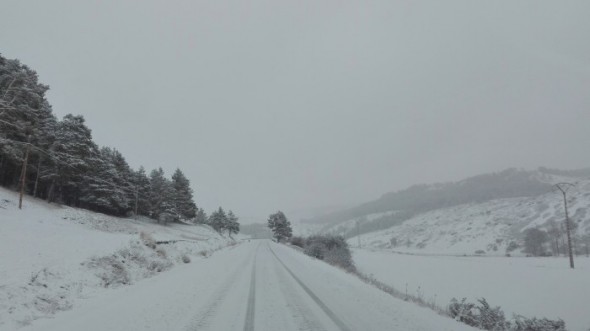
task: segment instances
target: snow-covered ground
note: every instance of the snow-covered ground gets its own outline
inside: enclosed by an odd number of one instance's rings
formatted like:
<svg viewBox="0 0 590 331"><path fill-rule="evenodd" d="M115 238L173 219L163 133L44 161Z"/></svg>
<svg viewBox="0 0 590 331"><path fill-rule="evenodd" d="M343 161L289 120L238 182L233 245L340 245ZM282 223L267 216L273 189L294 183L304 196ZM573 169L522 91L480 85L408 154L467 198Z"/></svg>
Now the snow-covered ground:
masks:
<svg viewBox="0 0 590 331"><path fill-rule="evenodd" d="M401 224L388 229L360 235L349 239L348 242L355 247L360 243L362 247L377 249L389 249L401 252L435 254L472 255L477 251L483 251L487 255L504 256L510 242L522 243L523 231L532 227L536 227L547 230L552 222L562 223L564 218L563 199L559 192L549 192L536 197L501 199L475 204L467 204L436 210L418 215ZM590 180L578 180L577 185L568 191L568 200L570 217L577 225L577 234L582 235L590 234Z"/></svg>
<svg viewBox="0 0 590 331"><path fill-rule="evenodd" d="M409 294L421 296L427 301L435 301L438 305L446 306L454 296L459 300L464 297L473 303L478 298L484 297L492 306L501 306L508 318L515 313L530 317L563 318L569 331L587 331L590 327L590 258L580 257L575 259L576 268L571 271L567 258L485 257L432 256L422 255L398 254L392 252L355 249L353 256L355 262L360 271L368 275L372 274L375 278L403 292L407 289Z"/></svg>
<svg viewBox="0 0 590 331"><path fill-rule="evenodd" d="M149 220L136 220L112 217L83 210L53 205L27 197L22 211L17 209L17 193L0 188L0 330L40 330L49 331L88 330L318 330L473 330L467 326L429 310L395 298L361 281L353 275L302 254L294 249L265 240L244 240L238 243L220 236L207 227L178 224L158 225ZM159 243L154 249L152 239L159 241L182 240L172 244ZM182 263L188 257L191 263Z"/></svg>
<svg viewBox="0 0 590 331"><path fill-rule="evenodd" d="M351 331L356 330L440 330L457 331L474 329L426 309L393 297L361 281L353 275L302 254L294 249L265 240L253 240L231 248L222 250L211 257L180 266L160 276L143 281L139 284L116 291L106 292L93 300L88 300L72 310L59 314L53 320L44 320L23 329L27 331L40 330L46 331L81 330L91 331L119 330L327 330Z"/></svg>
<svg viewBox="0 0 590 331"><path fill-rule="evenodd" d="M0 330L14 330L39 318L49 317L57 312L75 307L85 298L91 298L120 284L132 284L182 263L182 258L187 257L192 260L201 259L213 251L226 246L234 241L220 236L208 227L178 224L158 225L147 219L138 220L113 217L80 209L63 207L26 197L21 211L17 208L18 197L15 192L0 188ZM158 246L157 250L146 247L140 239L141 231L157 240L184 240L174 244Z"/></svg>

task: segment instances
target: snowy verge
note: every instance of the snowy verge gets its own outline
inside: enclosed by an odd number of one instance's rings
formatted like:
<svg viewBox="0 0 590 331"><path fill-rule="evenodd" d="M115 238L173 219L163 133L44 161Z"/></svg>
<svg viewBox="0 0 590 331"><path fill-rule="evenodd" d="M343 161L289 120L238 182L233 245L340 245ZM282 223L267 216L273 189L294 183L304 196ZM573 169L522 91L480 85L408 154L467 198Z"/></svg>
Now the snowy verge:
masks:
<svg viewBox="0 0 590 331"><path fill-rule="evenodd" d="M70 309L80 300L96 296L102 292L125 285L130 285L170 269L175 265L188 263L192 260L206 258L214 251L227 246L236 244L235 240L221 236L208 227L182 224L159 225L148 219L119 218L75 208L64 207L25 197L22 211L17 208L18 197L15 192L0 188L0 330L14 330L31 323L36 319L50 317L59 312Z"/></svg>

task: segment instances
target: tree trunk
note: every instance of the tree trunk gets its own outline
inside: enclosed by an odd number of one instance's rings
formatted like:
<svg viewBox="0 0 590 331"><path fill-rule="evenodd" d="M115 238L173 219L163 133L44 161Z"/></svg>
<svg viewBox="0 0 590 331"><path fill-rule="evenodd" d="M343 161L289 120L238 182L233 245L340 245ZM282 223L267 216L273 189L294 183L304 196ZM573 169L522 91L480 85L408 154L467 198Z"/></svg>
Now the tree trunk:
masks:
<svg viewBox="0 0 590 331"><path fill-rule="evenodd" d="M25 189L26 179L26 173L28 160L30 149L30 144L27 144L24 161L23 160L23 165L21 175L20 191L19 202L19 209L22 209L22 202Z"/></svg>
<svg viewBox="0 0 590 331"><path fill-rule="evenodd" d="M37 166L37 171L35 181L34 189L33 193L33 197L37 197L38 184L40 175L41 159L42 159L40 155L39 158Z"/></svg>

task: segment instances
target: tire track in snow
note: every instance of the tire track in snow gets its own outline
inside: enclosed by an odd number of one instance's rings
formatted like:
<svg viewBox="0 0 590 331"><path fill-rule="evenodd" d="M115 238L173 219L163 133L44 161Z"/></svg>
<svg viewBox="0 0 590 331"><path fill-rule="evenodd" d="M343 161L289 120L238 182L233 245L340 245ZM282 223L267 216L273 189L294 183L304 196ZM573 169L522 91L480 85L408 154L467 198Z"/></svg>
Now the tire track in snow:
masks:
<svg viewBox="0 0 590 331"><path fill-rule="evenodd" d="M245 322L244 327L244 331L255 331L254 324L255 311L256 285L256 257L258 250L258 245L255 255L251 273L250 287L249 292L247 308Z"/></svg>
<svg viewBox="0 0 590 331"><path fill-rule="evenodd" d="M342 331L352 331L325 303L310 289L282 262L269 245L267 246L275 258L285 269L291 276L301 287L325 313Z"/></svg>
<svg viewBox="0 0 590 331"><path fill-rule="evenodd" d="M277 263L273 263L273 269L279 280L279 286L284 295L287 300L289 305L292 309L292 315L298 325L298 330L303 331L326 331L326 330L319 321L316 312L312 311L311 307L307 304L302 296L301 292L298 288L298 284L294 284L290 277L291 277L283 267Z"/></svg>
<svg viewBox="0 0 590 331"><path fill-rule="evenodd" d="M198 312L186 328L186 331L198 331L209 328L211 318L216 316L218 308L224 301L229 291L233 288L243 269L247 265L250 258L248 258L238 267L234 271L210 297L208 301L210 304ZM259 249L257 245L256 251ZM254 254L254 260L256 254Z"/></svg>

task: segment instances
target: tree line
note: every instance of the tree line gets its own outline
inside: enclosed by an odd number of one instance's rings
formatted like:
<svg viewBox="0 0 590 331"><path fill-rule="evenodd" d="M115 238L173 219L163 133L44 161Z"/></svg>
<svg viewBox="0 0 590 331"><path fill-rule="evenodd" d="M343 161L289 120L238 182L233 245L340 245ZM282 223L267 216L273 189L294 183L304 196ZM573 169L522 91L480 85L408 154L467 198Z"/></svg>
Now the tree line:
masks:
<svg viewBox="0 0 590 331"><path fill-rule="evenodd" d="M179 220L190 220L196 223L209 223L204 211L195 204L189 180L179 168L168 179L161 167L153 170L148 174L144 168L132 169L119 151L110 147L100 147L93 141L91 130L86 124L83 116L68 114L60 120L53 114L52 107L45 96L49 86L40 83L36 72L16 59L7 59L0 54L0 185L13 189L17 188L32 196L53 202L118 216L143 215L164 223ZM237 223L237 217L232 213L232 220ZM237 229L234 223L231 232Z"/></svg>
<svg viewBox="0 0 590 331"><path fill-rule="evenodd" d="M546 225L546 229L538 228L533 228L527 229L524 233L523 244L524 252L533 256L558 256L562 255L567 256L568 253L567 248L566 232L565 223L552 221ZM576 222L569 220L570 226L572 233L572 248L573 254L578 255L583 254L587 256L590 255L590 234L583 234L578 231L579 226Z"/></svg>

